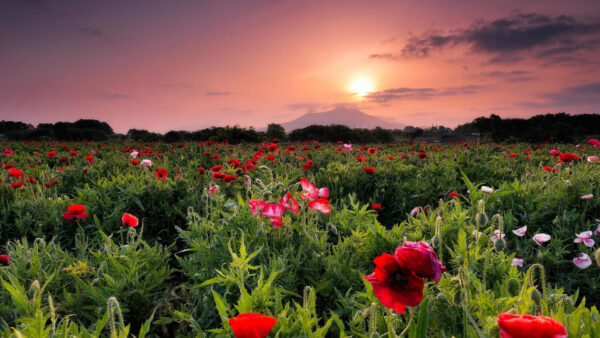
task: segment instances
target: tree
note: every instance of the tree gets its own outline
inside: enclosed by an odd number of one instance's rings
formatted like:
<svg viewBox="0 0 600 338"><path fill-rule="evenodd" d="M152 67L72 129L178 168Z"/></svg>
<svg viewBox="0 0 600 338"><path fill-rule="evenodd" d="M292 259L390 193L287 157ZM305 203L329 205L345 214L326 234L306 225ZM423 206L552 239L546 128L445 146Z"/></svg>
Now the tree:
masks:
<svg viewBox="0 0 600 338"><path fill-rule="evenodd" d="M284 139L286 136L286 132L284 128L284 127L279 124L274 123L270 123L267 128L266 135L268 139Z"/></svg>

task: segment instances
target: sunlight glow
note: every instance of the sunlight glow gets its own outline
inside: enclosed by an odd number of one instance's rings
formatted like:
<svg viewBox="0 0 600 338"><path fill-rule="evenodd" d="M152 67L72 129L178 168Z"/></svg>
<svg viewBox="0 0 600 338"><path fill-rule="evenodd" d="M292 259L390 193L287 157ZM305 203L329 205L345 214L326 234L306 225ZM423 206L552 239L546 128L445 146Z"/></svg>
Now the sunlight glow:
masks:
<svg viewBox="0 0 600 338"><path fill-rule="evenodd" d="M374 86L372 81L370 79L363 77L359 78L357 78L353 80L349 87L351 92L356 95L360 97L363 97L367 95L374 90Z"/></svg>

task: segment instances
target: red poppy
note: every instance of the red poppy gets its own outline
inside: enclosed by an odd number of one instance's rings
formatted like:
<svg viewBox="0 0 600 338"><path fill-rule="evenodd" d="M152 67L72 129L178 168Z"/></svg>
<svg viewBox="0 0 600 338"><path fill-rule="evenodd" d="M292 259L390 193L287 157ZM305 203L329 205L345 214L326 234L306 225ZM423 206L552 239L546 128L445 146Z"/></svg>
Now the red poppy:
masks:
<svg viewBox="0 0 600 338"><path fill-rule="evenodd" d="M224 175L226 176L222 177L222 181L225 183L229 183L237 180L237 176L235 175Z"/></svg>
<svg viewBox="0 0 600 338"><path fill-rule="evenodd" d="M315 201L313 201L309 202L308 207L313 210L318 210L325 214L329 214L331 210L330 205L330 201L324 198L320 198Z"/></svg>
<svg viewBox="0 0 600 338"><path fill-rule="evenodd" d="M168 172L163 168L159 168L157 169L156 170L156 174L155 172L156 177L160 179L160 180L164 180L168 176Z"/></svg>
<svg viewBox="0 0 600 338"><path fill-rule="evenodd" d="M49 183L44 183L44 185L48 188L50 188L52 185L52 183L51 183L47 182Z"/></svg>
<svg viewBox="0 0 600 338"><path fill-rule="evenodd" d="M370 167L364 167L363 170L368 174L373 174L377 171L374 168Z"/></svg>
<svg viewBox="0 0 600 338"><path fill-rule="evenodd" d="M23 171L22 170L14 169L9 169L9 173L8 175L9 177L13 177L17 179L21 179L22 175L23 175Z"/></svg>
<svg viewBox="0 0 600 338"><path fill-rule="evenodd" d="M198 170L198 174L200 175L204 174L205 170L205 168L201 167L199 167Z"/></svg>
<svg viewBox="0 0 600 338"><path fill-rule="evenodd" d="M52 158L56 156L57 154L57 152L55 151L51 151L49 152L45 155L49 158Z"/></svg>
<svg viewBox="0 0 600 338"><path fill-rule="evenodd" d="M211 170L213 173L216 172L220 172L220 171L223 167L223 165L216 165L212 167Z"/></svg>
<svg viewBox="0 0 600 338"><path fill-rule="evenodd" d="M140 162L137 160L136 159L133 159L129 162L131 162L131 164L135 165L139 165Z"/></svg>
<svg viewBox="0 0 600 338"><path fill-rule="evenodd" d="M560 154L559 159L563 162L567 162L567 163L573 160L576 160L580 158L576 155L569 153L563 153L565 154Z"/></svg>
<svg viewBox="0 0 600 338"><path fill-rule="evenodd" d="M377 154L377 149L375 148L368 148L368 154Z"/></svg>
<svg viewBox="0 0 600 338"><path fill-rule="evenodd" d="M300 213L299 208L299 203L293 198L292 194L288 192L284 196L280 201L280 204L285 208L291 210L296 214Z"/></svg>
<svg viewBox="0 0 600 338"><path fill-rule="evenodd" d="M364 162L362 163L366 162L366 157L363 155L359 156L356 159L357 161L362 162Z"/></svg>
<svg viewBox="0 0 600 338"><path fill-rule="evenodd" d="M563 325L557 321L551 318L543 316L520 315L505 313L498 315L499 334L501 338L558 338L567 337L568 333Z"/></svg>
<svg viewBox="0 0 600 338"><path fill-rule="evenodd" d="M10 260L8 255L0 255L0 264L7 264L11 261Z"/></svg>
<svg viewBox="0 0 600 338"><path fill-rule="evenodd" d="M128 213L124 213L122 217L122 224L131 227L137 227L139 223L139 221L137 217L133 215Z"/></svg>
<svg viewBox="0 0 600 338"><path fill-rule="evenodd" d="M512 158L514 158L519 154L517 154L513 152L513 154L512 152L509 156Z"/></svg>
<svg viewBox="0 0 600 338"><path fill-rule="evenodd" d="M546 166L545 165L543 169L546 171L551 172L556 172L557 170L557 169L552 167Z"/></svg>
<svg viewBox="0 0 600 338"><path fill-rule="evenodd" d="M382 208L381 204L377 203L373 203L372 205L372 209L375 210L380 210Z"/></svg>
<svg viewBox="0 0 600 338"><path fill-rule="evenodd" d="M11 186L15 189L22 187L24 184L24 182L20 181L18 182L11 183Z"/></svg>
<svg viewBox="0 0 600 338"><path fill-rule="evenodd" d="M462 196L459 194L454 192L450 192L449 194L449 198L456 198Z"/></svg>
<svg viewBox="0 0 600 338"><path fill-rule="evenodd" d="M239 314L237 317L229 319L229 323L234 333L236 338L265 338L270 332L277 322L275 318L263 314L247 313Z"/></svg>
<svg viewBox="0 0 600 338"><path fill-rule="evenodd" d="M27 177L26 180L27 183L36 183L36 180L35 179L31 177Z"/></svg>
<svg viewBox="0 0 600 338"><path fill-rule="evenodd" d="M94 163L94 158L92 156L88 155L86 155L85 158L89 163Z"/></svg>
<svg viewBox="0 0 600 338"><path fill-rule="evenodd" d="M68 210L67 212L63 212L63 217L67 220L72 220L73 218L82 219L83 219L89 216L85 211L86 207L83 205L78 204L76 205L72 205L68 206Z"/></svg>
<svg viewBox="0 0 600 338"><path fill-rule="evenodd" d="M372 284L374 293L384 306L390 308L399 313L405 313L405 306L416 306L422 301L424 284L423 278L431 278L437 283L441 279L441 274L445 271L445 267L439 262L432 248L427 244L423 242L404 242L403 247L398 247L393 255L385 253L375 259L374 262L376 266L375 272L369 275L364 278Z"/></svg>
<svg viewBox="0 0 600 338"><path fill-rule="evenodd" d="M420 159L425 159L429 156L424 152L420 152L419 155L418 155Z"/></svg>

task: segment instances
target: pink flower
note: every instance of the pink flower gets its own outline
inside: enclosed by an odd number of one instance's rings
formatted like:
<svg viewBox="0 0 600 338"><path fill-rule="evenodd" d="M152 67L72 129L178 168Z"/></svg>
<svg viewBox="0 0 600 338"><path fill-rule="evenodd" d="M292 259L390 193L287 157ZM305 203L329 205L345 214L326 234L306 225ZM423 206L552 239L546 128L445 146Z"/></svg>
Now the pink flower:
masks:
<svg viewBox="0 0 600 338"><path fill-rule="evenodd" d="M292 194L288 192L284 196L280 201L280 204L285 208L291 210L296 214L300 213L299 208L299 203L293 198Z"/></svg>
<svg viewBox="0 0 600 338"><path fill-rule="evenodd" d="M144 166L152 166L152 161L148 159L143 159L140 164Z"/></svg>
<svg viewBox="0 0 600 338"><path fill-rule="evenodd" d="M596 156L587 156L586 160L591 163L595 163L600 162L600 159Z"/></svg>
<svg viewBox="0 0 600 338"><path fill-rule="evenodd" d="M214 195L215 193L219 188L219 186L217 185L213 185L215 186L211 186L208 191L209 191L209 193Z"/></svg>
<svg viewBox="0 0 600 338"><path fill-rule="evenodd" d="M491 188L486 186L482 186L481 189L482 192L489 194L493 192L494 190Z"/></svg>
<svg viewBox="0 0 600 338"><path fill-rule="evenodd" d="M138 155L139 154L137 150L133 150L130 154L130 155L132 158L136 158Z"/></svg>
<svg viewBox="0 0 600 338"><path fill-rule="evenodd" d="M262 202L265 203L261 213L263 216L271 218L281 218L283 215L286 209L283 205L279 204L274 204L266 202Z"/></svg>
<svg viewBox="0 0 600 338"><path fill-rule="evenodd" d="M352 151L352 146L354 145L350 144L344 144L343 150L348 151Z"/></svg>
<svg viewBox="0 0 600 338"><path fill-rule="evenodd" d="M327 187L323 187L318 190L318 193L319 197L324 198L328 198L329 196L329 189Z"/></svg>
<svg viewBox="0 0 600 338"><path fill-rule="evenodd" d="M580 197L582 201L583 200L588 200L593 199L594 195L592 194L586 194L588 195L583 195Z"/></svg>
<svg viewBox="0 0 600 338"><path fill-rule="evenodd" d="M592 262L591 258L586 254L584 253L580 253L578 256L573 259L573 262L578 268L583 269L588 268L590 265L591 267Z"/></svg>
<svg viewBox="0 0 600 338"><path fill-rule="evenodd" d="M524 262L524 260L520 258L514 257L512 261L511 265L514 266L522 267Z"/></svg>
<svg viewBox="0 0 600 338"><path fill-rule="evenodd" d="M329 188L325 187L318 189L314 186L311 182L304 178L300 178L300 183L302 187L303 191L300 195L302 198L311 201L315 200L318 198L328 198L329 194Z"/></svg>
<svg viewBox="0 0 600 338"><path fill-rule="evenodd" d="M13 156L13 151L9 149L4 149L4 151L3 151L5 156Z"/></svg>
<svg viewBox="0 0 600 338"><path fill-rule="evenodd" d="M547 242L551 240L551 236L547 234L543 233L540 233L533 236L533 240L539 245L540 245Z"/></svg>
<svg viewBox="0 0 600 338"><path fill-rule="evenodd" d="M555 156L560 155L560 152L556 149L551 149L550 152L551 155Z"/></svg>
<svg viewBox="0 0 600 338"><path fill-rule="evenodd" d="M574 241L574 243L583 243L587 247L593 247L594 245L594 241L595 240L591 239L592 235L592 231L586 231L576 235L577 238Z"/></svg>
<svg viewBox="0 0 600 338"><path fill-rule="evenodd" d="M308 207L313 210L317 210L320 211L325 214L329 214L331 209L329 203L330 205L330 201L327 201L329 200L322 198L317 199L319 200L309 202Z"/></svg>
<svg viewBox="0 0 600 338"><path fill-rule="evenodd" d="M527 226L523 226L523 227L513 230L513 233L518 236L521 237L523 237L525 234L527 230Z"/></svg>

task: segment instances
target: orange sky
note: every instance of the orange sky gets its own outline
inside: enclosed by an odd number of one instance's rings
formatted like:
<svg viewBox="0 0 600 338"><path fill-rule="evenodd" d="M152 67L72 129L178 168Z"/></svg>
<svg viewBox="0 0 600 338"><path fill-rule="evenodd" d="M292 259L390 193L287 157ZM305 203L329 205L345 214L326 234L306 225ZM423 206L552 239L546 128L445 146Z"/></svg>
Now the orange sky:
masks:
<svg viewBox="0 0 600 338"><path fill-rule="evenodd" d="M270 122L287 122L309 111L324 111L336 105L355 105L366 113L417 126L443 125L451 127L494 112L503 117L521 117L550 112L597 113L600 100L600 3L596 1L494 1L208 1L126 1L10 0L0 2L0 119L38 123L94 118L108 122L118 133L134 128L163 132L174 129L192 130L217 125L265 126ZM348 86L357 77L368 77L374 84L374 92L362 99L349 92Z"/></svg>

